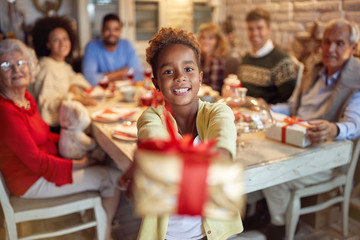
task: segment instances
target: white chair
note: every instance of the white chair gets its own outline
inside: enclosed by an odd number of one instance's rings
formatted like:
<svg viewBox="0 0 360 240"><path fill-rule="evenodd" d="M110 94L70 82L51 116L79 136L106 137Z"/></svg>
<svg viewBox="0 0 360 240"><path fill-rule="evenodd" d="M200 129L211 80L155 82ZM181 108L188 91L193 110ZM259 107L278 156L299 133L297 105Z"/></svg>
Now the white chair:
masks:
<svg viewBox="0 0 360 240"><path fill-rule="evenodd" d="M358 139L354 141L351 161L346 167L346 169L328 181L306 187L302 189L294 190L292 193L292 198L286 213L286 240L293 240L294 238L296 228L300 215L311 213L322 210L334 204L341 203L342 207L343 236L346 237L348 233L349 204L352 187L353 178L357 162L359 157L360 145L360 140ZM339 194L332 198L331 198L324 202L310 206L305 207L301 207L301 198L326 192L336 188L340 188Z"/></svg>
<svg viewBox="0 0 360 240"><path fill-rule="evenodd" d="M304 68L304 64L298 60L295 56L291 55L290 56L291 60L295 63L297 67L297 71L296 86L300 84L303 74Z"/></svg>
<svg viewBox="0 0 360 240"><path fill-rule="evenodd" d="M61 197L42 199L27 199L16 197L10 194L6 186L1 173L0 174L0 201L4 214L5 218L6 240L25 240L47 238L63 235L74 232L93 227L96 227L97 231L97 239L101 240L105 239L106 221L106 214L102 206L101 198L97 192L90 191ZM83 211L89 209L94 209L95 220L71 226L65 229L61 229L51 232L39 233L28 236L18 238L17 231L17 223L35 220L46 219L52 218Z"/></svg>

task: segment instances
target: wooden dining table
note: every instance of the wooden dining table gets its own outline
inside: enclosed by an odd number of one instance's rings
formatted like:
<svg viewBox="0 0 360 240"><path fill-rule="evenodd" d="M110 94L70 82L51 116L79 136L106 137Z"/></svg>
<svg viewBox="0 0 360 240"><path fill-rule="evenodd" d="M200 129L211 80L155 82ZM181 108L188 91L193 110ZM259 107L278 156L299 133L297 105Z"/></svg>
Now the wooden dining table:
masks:
<svg viewBox="0 0 360 240"><path fill-rule="evenodd" d="M245 187L245 193L249 193L302 177L307 175L341 166L350 162L351 157L352 145L352 141L331 141L321 144L304 148L293 146L266 138L264 132L242 134L241 138L248 143L250 147L244 151L238 150L236 160L243 163L245 171L244 177ZM120 169L125 170L129 167L133 160L133 154L137 147L136 141L130 142L116 139L111 136L112 129L120 122L112 123L105 123L92 121L92 133L98 143L104 150L115 162ZM114 98L94 107L89 107L88 109L90 116L94 111L108 107L135 108L137 103L126 103L121 101L121 98Z"/></svg>

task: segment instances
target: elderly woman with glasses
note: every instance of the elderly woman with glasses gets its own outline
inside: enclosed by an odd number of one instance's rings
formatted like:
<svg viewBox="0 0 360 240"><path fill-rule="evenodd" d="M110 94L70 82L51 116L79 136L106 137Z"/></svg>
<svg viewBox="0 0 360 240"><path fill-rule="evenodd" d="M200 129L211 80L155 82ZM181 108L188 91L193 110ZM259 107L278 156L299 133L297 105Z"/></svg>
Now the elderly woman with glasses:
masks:
<svg viewBox="0 0 360 240"><path fill-rule="evenodd" d="M40 116L36 103L30 93L26 91L29 84L34 80L37 60L34 51L18 40L9 40L0 41L0 111L1 115L0 122L0 170L4 177L7 186L12 194L26 198L42 198L55 197L90 190L98 190L102 198L104 208L107 214L107 234L106 239L110 239L111 222L115 212L119 197L119 191L115 186L116 181L120 175L120 171L108 167L92 165L93 160L86 156L76 160L65 159L58 156L57 145L59 135L50 132L49 127Z"/></svg>

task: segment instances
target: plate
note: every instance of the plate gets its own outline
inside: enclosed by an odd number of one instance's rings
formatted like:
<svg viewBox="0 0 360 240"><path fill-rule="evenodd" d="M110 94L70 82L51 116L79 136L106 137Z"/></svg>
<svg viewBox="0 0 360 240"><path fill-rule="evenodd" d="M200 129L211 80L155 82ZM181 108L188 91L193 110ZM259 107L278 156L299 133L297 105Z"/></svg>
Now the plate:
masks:
<svg viewBox="0 0 360 240"><path fill-rule="evenodd" d="M138 108L133 109L127 108L108 108L94 112L91 116L93 120L106 123L115 122L120 120L124 120L129 118L136 114L138 112Z"/></svg>
<svg viewBox="0 0 360 240"><path fill-rule="evenodd" d="M88 89L84 89L83 94L84 92L84 95L89 97L96 98L101 98L105 96L105 97L109 98L114 96L114 91L109 89L103 90L100 86L96 86Z"/></svg>
<svg viewBox="0 0 360 240"><path fill-rule="evenodd" d="M132 124L130 125L119 125L115 127L112 131L112 136L117 139L129 141L136 141L137 139L137 129L136 124Z"/></svg>

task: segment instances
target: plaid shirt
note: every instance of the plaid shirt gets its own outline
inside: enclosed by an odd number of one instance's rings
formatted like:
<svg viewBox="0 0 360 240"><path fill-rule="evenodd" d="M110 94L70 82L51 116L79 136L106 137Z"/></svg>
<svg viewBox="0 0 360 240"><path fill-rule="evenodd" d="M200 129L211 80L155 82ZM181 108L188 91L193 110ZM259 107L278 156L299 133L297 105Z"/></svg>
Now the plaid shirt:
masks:
<svg viewBox="0 0 360 240"><path fill-rule="evenodd" d="M201 59L201 69L203 72L203 83L207 85L212 87L212 89L218 91L220 94L223 85L225 68L225 64L224 59L220 57L212 56L209 64L205 66L205 59L203 56Z"/></svg>

